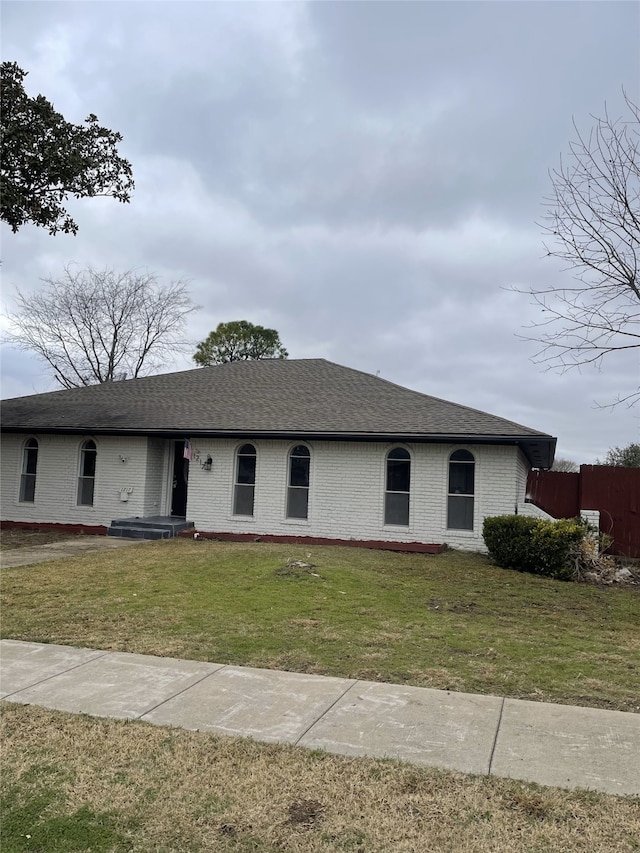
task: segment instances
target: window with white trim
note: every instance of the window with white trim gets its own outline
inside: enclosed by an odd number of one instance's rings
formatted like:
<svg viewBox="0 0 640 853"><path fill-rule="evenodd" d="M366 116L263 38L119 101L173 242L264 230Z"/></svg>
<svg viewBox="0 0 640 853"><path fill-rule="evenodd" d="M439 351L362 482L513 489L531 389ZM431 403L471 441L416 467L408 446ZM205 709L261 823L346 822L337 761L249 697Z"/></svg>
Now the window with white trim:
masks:
<svg viewBox="0 0 640 853"><path fill-rule="evenodd" d="M447 523L448 529L473 530L474 518L475 464L475 459L472 453L466 450L457 450L452 453L449 460Z"/></svg>
<svg viewBox="0 0 640 853"><path fill-rule="evenodd" d="M77 504L84 506L93 506L94 498L95 477L97 456L97 448L96 443L92 440L85 440L81 447L77 494Z"/></svg>
<svg viewBox="0 0 640 853"><path fill-rule="evenodd" d="M236 456L233 515L254 516L254 500L256 473L256 463L257 457L255 447L251 444L244 444L238 449Z"/></svg>
<svg viewBox="0 0 640 853"><path fill-rule="evenodd" d="M310 481L310 451L305 445L298 445L292 449L289 455L289 472L287 496L287 518L308 519L308 501Z"/></svg>
<svg viewBox="0 0 640 853"><path fill-rule="evenodd" d="M402 448L396 448L387 453L386 464L386 476L384 524L391 525L409 526L410 481L410 474L411 460L409 452Z"/></svg>
<svg viewBox="0 0 640 853"><path fill-rule="evenodd" d="M38 441L34 438L30 438L25 443L23 448L22 463L19 497L19 502L32 503L35 499L35 492L38 454Z"/></svg>

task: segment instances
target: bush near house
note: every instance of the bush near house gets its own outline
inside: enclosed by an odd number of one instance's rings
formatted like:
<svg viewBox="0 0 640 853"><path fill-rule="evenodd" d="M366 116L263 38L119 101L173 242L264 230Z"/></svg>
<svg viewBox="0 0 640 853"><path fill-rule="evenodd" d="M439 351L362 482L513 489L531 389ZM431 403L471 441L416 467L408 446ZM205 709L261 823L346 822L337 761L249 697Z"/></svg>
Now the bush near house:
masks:
<svg viewBox="0 0 640 853"><path fill-rule="evenodd" d="M490 555L498 566L545 576L560 580L573 580L575 575L575 565L569 558L588 533L588 525L581 519L561 519L556 521L542 520L520 515L505 515L484 519L483 536Z"/></svg>

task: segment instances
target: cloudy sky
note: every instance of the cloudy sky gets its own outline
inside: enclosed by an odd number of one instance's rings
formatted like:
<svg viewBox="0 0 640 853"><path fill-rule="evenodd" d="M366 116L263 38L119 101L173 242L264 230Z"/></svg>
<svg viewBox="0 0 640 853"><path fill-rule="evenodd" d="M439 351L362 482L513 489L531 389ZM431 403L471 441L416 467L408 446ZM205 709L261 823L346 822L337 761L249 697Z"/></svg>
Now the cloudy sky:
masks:
<svg viewBox="0 0 640 853"><path fill-rule="evenodd" d="M133 165L136 188L130 206L103 198L70 204L80 233L55 236L28 224L16 236L2 225L3 299L6 308L13 286L29 291L70 262L118 269L145 268L166 279L188 278L193 300L204 307L190 319L189 338L199 342L220 322L242 318L277 329L292 358L324 357L426 393L490 412L558 436L558 455L590 463L612 446L640 440L640 407L598 408L637 387L640 365L638 354L605 361L602 369L564 374L545 372L531 361L537 346L517 337L541 316L525 297L508 288L568 283L570 274L544 255L539 225L552 169L574 135L572 120L587 131L606 101L610 114L622 114L622 87L637 102L640 84L640 4L628 2L296 2L2 2L2 56L27 70L26 91L44 94L69 121L80 122L91 112L125 138L119 150ZM6 345L2 351L2 397L27 394L54 388L41 365ZM187 356L166 367L170 370L189 368Z"/></svg>

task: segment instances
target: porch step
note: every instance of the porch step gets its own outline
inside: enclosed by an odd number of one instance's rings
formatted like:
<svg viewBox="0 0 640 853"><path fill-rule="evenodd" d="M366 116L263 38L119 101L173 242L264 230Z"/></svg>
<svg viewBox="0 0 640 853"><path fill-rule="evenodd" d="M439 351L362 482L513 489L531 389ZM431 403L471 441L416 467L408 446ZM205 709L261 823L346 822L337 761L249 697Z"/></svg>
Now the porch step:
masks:
<svg viewBox="0 0 640 853"><path fill-rule="evenodd" d="M182 517L164 516L152 516L141 518L137 517L112 520L111 525L107 531L107 535L116 537L142 539L160 539L173 538L182 530L193 528L194 524Z"/></svg>
<svg viewBox="0 0 640 853"><path fill-rule="evenodd" d="M107 530L107 536L134 539L143 539L150 540L167 539L172 538L171 531L164 529L145 527L121 526L115 526L112 524Z"/></svg>

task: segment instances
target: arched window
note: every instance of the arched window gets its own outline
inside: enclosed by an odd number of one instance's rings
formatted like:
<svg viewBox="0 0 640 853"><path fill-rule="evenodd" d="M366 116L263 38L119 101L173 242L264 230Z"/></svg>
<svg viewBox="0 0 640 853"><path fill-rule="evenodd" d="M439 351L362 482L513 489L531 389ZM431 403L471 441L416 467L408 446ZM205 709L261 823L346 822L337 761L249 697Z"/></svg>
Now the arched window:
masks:
<svg viewBox="0 0 640 853"><path fill-rule="evenodd" d="M451 454L449 462L447 526L450 529L473 530L474 515L475 461L473 454L466 450L457 450Z"/></svg>
<svg viewBox="0 0 640 853"><path fill-rule="evenodd" d="M25 442L23 450L19 500L22 502L34 502L35 498L35 493L38 451L38 443L36 439L30 438Z"/></svg>
<svg viewBox="0 0 640 853"><path fill-rule="evenodd" d="M238 450L236 456L236 471L234 493L234 506L233 511L234 515L253 516L254 510L254 500L256 469L256 451L254 446L250 444L244 444Z"/></svg>
<svg viewBox="0 0 640 853"><path fill-rule="evenodd" d="M289 455L289 472L287 502L287 518L307 519L308 515L308 499L310 479L310 451L305 445L298 445L293 448Z"/></svg>
<svg viewBox="0 0 640 853"><path fill-rule="evenodd" d="M82 445L80 455L80 460L78 481L77 500L78 505L93 506L97 451L96 443L92 440L85 440Z"/></svg>
<svg viewBox="0 0 640 853"><path fill-rule="evenodd" d="M409 452L401 448L395 448L388 453L386 463L386 479L385 502L384 523L390 525L396 525L409 526L410 472L411 461Z"/></svg>

